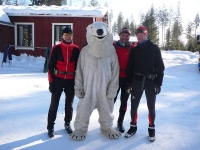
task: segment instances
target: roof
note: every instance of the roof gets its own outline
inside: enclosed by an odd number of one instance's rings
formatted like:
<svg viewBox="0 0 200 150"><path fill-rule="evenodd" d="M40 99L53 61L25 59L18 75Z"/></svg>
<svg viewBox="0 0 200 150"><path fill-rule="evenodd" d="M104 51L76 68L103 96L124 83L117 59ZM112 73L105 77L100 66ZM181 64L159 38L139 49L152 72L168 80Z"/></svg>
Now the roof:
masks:
<svg viewBox="0 0 200 150"><path fill-rule="evenodd" d="M0 24L9 26L13 26L13 24L11 23L9 18L7 14L1 9L0 10Z"/></svg>
<svg viewBox="0 0 200 150"><path fill-rule="evenodd" d="M0 10L2 10L9 16L50 16L69 17L103 17L106 13L108 10L108 8L106 7L91 7L87 6L81 7L64 5L60 6L54 6L56 5L48 6L16 6L6 5L4 6L0 6Z"/></svg>

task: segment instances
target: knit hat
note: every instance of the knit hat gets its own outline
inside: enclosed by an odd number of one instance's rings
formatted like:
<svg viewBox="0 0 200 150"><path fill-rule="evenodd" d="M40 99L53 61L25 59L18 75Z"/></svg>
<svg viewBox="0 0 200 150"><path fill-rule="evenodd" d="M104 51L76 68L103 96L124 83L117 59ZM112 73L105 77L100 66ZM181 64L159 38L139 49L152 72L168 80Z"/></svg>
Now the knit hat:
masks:
<svg viewBox="0 0 200 150"><path fill-rule="evenodd" d="M129 34L130 36L131 32L128 28L124 27L125 28L122 28L119 34L120 35L123 33Z"/></svg>
<svg viewBox="0 0 200 150"><path fill-rule="evenodd" d="M67 26L62 30L62 34L66 33L71 34L73 34L73 30L68 26Z"/></svg>
<svg viewBox="0 0 200 150"><path fill-rule="evenodd" d="M148 29L144 26L142 25L138 27L135 34L137 35L139 33L143 33L147 35L148 33Z"/></svg>

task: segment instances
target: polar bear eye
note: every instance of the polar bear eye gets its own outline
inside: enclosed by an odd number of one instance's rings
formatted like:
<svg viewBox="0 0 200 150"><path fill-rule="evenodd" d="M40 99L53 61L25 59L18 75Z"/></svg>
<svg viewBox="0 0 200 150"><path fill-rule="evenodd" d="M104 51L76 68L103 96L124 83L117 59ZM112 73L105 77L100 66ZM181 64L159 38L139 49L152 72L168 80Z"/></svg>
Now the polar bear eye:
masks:
<svg viewBox="0 0 200 150"><path fill-rule="evenodd" d="M91 28L92 30L92 27Z"/></svg>

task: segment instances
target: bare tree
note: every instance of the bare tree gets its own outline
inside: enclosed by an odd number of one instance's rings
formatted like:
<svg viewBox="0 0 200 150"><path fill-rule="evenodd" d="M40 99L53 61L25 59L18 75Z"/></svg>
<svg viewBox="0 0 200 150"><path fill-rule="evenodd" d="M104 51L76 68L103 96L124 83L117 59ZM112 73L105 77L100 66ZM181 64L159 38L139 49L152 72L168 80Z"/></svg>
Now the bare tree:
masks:
<svg viewBox="0 0 200 150"><path fill-rule="evenodd" d="M160 25L161 23L162 31L162 45L164 49L165 43L164 45L164 41L165 37L164 39L165 32L165 28L167 27L169 20L169 15L168 11L165 6L164 4L162 9L161 7L158 12L158 16L157 20L158 18Z"/></svg>
<svg viewBox="0 0 200 150"><path fill-rule="evenodd" d="M195 31L195 38L196 36L196 32L199 26L200 22L199 14L197 13L194 21Z"/></svg>

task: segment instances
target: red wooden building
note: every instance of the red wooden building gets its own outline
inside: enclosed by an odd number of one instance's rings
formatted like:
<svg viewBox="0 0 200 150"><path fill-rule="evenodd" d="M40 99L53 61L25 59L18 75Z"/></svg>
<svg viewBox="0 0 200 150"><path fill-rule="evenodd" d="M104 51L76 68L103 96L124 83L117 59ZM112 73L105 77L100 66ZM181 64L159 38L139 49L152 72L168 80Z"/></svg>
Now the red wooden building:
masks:
<svg viewBox="0 0 200 150"><path fill-rule="evenodd" d="M26 53L33 56L45 56L46 52L46 48L52 47L54 45L60 42L61 38L62 29L67 26L71 26L74 33L73 38L74 38L73 42L78 45L82 48L83 44L86 39L86 27L90 24L96 21L103 21L108 23L108 16L106 7L72 7L65 5L67 6L0 6L0 10L4 11L11 21L10 26L6 25L0 25L0 51L2 52L5 44L11 45L12 50L12 54L19 55L22 53Z"/></svg>

